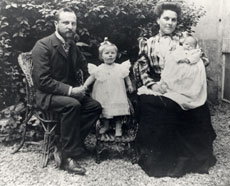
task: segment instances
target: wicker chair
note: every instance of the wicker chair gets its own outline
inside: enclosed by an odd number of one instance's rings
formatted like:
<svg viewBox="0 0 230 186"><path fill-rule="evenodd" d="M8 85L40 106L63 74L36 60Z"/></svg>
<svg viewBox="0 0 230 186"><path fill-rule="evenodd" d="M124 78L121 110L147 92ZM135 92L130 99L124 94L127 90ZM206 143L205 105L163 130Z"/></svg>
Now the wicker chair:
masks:
<svg viewBox="0 0 230 186"><path fill-rule="evenodd" d="M57 127L58 119L57 114L51 111L43 111L38 109L35 104L34 95L35 87L34 89L34 84L32 78L32 70L33 66L32 61L31 52L27 52L25 53L21 53L18 58L19 65L21 68L25 76L26 82L26 109L25 118L22 124L23 126L24 124L24 130L22 135L22 139L18 147L12 152L13 154L19 151L23 146L26 140L26 134L28 126L28 123L31 117L34 115L38 118L44 130L44 137L42 145L42 154L41 165L42 167L46 167L48 163L48 161L52 151L54 151L54 143L57 139L55 135L55 128Z"/></svg>
<svg viewBox="0 0 230 186"><path fill-rule="evenodd" d="M112 122L112 127L104 134L99 134L99 130L100 130L102 126L102 122L99 120L96 125L96 163L101 163L102 159L101 158L103 151L115 146L124 145L125 145L126 150L130 152L132 156L131 158L132 163L135 163L137 156L136 158L135 143L134 145L136 135L138 128L138 124L135 119L134 114L134 110L133 105L129 99L129 102L131 114L130 116L121 117L123 118L119 121L122 123L123 133L121 137L116 137L115 134L113 127L116 123Z"/></svg>

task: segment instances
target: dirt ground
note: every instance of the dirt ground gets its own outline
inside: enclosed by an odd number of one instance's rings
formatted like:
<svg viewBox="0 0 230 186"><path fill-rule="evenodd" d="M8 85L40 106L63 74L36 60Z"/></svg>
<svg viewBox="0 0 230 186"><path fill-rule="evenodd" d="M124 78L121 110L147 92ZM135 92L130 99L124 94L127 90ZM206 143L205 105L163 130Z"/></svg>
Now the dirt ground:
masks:
<svg viewBox="0 0 230 186"><path fill-rule="evenodd" d="M217 158L217 162L215 166L210 169L209 174L188 174L181 178L172 178L168 177L160 178L148 177L137 164L133 165L128 159L121 159L117 158L113 159L108 159L97 165L93 156L90 156L80 161L81 165L87 169L87 176L81 176L67 173L67 172L56 169L55 166L54 161L50 161L46 168L41 168L39 163L41 155L39 147L31 147L23 148L20 152L13 155L11 153L13 146L4 146L0 143L0 186L230 186L230 108L230 104L222 104L220 105L211 107L212 122L217 134L217 137L214 144L214 152Z"/></svg>

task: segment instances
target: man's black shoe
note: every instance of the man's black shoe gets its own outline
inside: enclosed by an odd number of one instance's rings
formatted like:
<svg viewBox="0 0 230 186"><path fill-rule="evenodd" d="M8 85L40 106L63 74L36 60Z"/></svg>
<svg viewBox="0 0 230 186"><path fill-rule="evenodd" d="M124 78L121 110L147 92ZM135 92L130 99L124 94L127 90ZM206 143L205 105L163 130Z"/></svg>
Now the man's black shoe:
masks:
<svg viewBox="0 0 230 186"><path fill-rule="evenodd" d="M61 169L68 171L68 172L77 174L81 175L85 175L86 171L86 169L80 166L75 160L71 158L66 158L68 159L64 160L63 165L62 164Z"/></svg>

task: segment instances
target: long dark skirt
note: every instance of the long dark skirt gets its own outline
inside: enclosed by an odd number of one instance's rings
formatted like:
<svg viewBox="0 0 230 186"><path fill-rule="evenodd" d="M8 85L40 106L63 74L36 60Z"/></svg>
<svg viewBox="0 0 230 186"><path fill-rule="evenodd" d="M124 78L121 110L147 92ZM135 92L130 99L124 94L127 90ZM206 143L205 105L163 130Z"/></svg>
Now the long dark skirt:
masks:
<svg viewBox="0 0 230 186"><path fill-rule="evenodd" d="M138 163L145 172L150 176L161 177L165 176L178 177L190 172L203 173L208 173L209 168L215 164L216 160L213 154L213 149L212 145L216 135L211 124L210 113L207 104L204 105L198 108L186 111L182 110L178 104L167 98L160 96L146 95L142 95L138 97L139 103L139 113L138 111L139 119L139 129L136 140L137 147L139 154L139 159Z"/></svg>

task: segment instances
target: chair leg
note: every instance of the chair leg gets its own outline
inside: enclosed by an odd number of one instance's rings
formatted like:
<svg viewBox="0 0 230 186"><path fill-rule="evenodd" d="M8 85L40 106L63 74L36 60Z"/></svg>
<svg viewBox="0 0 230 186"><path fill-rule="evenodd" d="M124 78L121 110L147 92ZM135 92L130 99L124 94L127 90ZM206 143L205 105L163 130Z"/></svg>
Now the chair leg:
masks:
<svg viewBox="0 0 230 186"><path fill-rule="evenodd" d="M55 134L55 132L54 128L55 130L56 125L55 124L52 128L50 125L52 124L48 123L47 122L47 126L46 128L43 124L44 132L44 138L42 148L42 168L46 167L48 163L50 156L50 152L53 151L54 151L55 137L54 132Z"/></svg>
<svg viewBox="0 0 230 186"><path fill-rule="evenodd" d="M138 154L138 150L137 150L135 142L131 142L132 155L131 159L131 163L134 164L138 163L138 157L139 159L138 155L139 156Z"/></svg>
<svg viewBox="0 0 230 186"><path fill-rule="evenodd" d="M49 150L50 134L49 135L48 131L45 131L43 143L42 148L42 160L41 165L42 163L42 168L46 167L48 163L49 154Z"/></svg>
<svg viewBox="0 0 230 186"><path fill-rule="evenodd" d="M18 147L14 150L12 150L14 151L10 153L13 154L14 154L18 152L23 146L25 142L26 134L27 130L28 122L32 116L33 112L31 110L27 115L26 113L26 117L22 124L26 124L25 125L22 135L22 139Z"/></svg>
<svg viewBox="0 0 230 186"><path fill-rule="evenodd" d="M103 148L101 142L98 140L97 139L96 146L96 160L95 160L97 164L100 164L101 162L101 154L103 150Z"/></svg>

